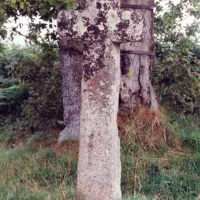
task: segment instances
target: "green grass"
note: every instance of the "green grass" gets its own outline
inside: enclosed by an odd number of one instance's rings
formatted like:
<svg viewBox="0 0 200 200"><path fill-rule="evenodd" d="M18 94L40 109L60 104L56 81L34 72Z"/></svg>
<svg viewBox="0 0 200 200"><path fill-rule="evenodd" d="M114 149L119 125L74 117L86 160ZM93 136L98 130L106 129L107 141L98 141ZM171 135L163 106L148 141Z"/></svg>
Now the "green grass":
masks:
<svg viewBox="0 0 200 200"><path fill-rule="evenodd" d="M57 156L53 150L47 149L37 149L22 148L8 149L2 148L0 151L0 199L3 200L9 199L18 200L32 200L36 199L41 200L50 199L54 200L59 199L69 199L75 197L75 186L76 172L77 160L71 156L66 154L61 156Z"/></svg>
<svg viewBox="0 0 200 200"><path fill-rule="evenodd" d="M189 148L191 151L196 152L200 152L200 118L197 116L187 116L181 115L183 116L175 116L171 118L171 123L174 130L174 132L176 132L181 142L185 148Z"/></svg>
<svg viewBox="0 0 200 200"><path fill-rule="evenodd" d="M176 137L180 143L180 150L170 146L166 146L162 153L146 150L144 144L140 145L135 143L135 147L132 142L126 144L126 138L122 138L122 153L121 157L122 161L122 184L123 200L197 200L200 194L200 161L199 140L200 130L198 120L188 117L175 116L170 118L170 129L174 131ZM71 153L73 146L70 146L71 151L62 153L47 145L42 146L37 138L37 143L31 142L35 145L15 145L13 149L5 145L9 140L8 138L16 138L19 127L19 123L12 123L8 120L7 125L0 128L0 200L71 200L75 199L76 174L77 164L77 157Z"/></svg>
<svg viewBox="0 0 200 200"><path fill-rule="evenodd" d="M126 198L131 200L140 199L182 200L196 200L200 195L200 144L200 132L199 119L195 119L194 117L178 116L172 116L170 119L169 129L173 130L174 134L174 141L178 141L180 144L176 147L165 147L165 151L154 152L149 150L145 150L144 146L133 142L134 145L129 147L128 143L132 144L129 136L129 140L127 143L126 138L122 140L122 190L124 194L128 194Z"/></svg>
<svg viewBox="0 0 200 200"><path fill-rule="evenodd" d="M199 175L200 167L200 160L199 154L191 155L186 158L181 156L172 156L170 155L163 158L157 157L153 158L147 154L148 155L138 158L128 156L124 156L122 164L123 164L122 183L122 189L124 193L128 193L133 196L139 193L144 196L139 198L154 199L167 199L165 200L172 199L172 200L183 199L188 200L197 199L200 193L200 173Z"/></svg>

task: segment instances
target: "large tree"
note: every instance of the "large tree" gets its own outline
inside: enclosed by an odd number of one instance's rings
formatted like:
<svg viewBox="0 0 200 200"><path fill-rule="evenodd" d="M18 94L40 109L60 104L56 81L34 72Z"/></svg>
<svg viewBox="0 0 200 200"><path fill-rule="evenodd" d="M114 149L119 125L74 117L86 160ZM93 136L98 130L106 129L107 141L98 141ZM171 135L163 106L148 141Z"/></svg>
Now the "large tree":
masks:
<svg viewBox="0 0 200 200"><path fill-rule="evenodd" d="M154 111L158 110L158 105L155 93L151 83L151 74L153 61L154 43L154 17L153 13L154 5L154 0L123 0L120 5L125 9L129 9L131 7L141 11L144 17L145 25L144 38L139 42L125 43L121 45L121 80L120 103L120 107L131 108L139 104L149 107Z"/></svg>
<svg viewBox="0 0 200 200"><path fill-rule="evenodd" d="M0 17L2 24L10 17L14 17L16 21L20 16L27 16L31 18L30 31L26 37L32 39L37 44L41 43L40 37L40 33L43 29L47 29L46 38L46 43L50 40L57 40L57 33L52 28L52 21L57 18L57 15L60 9L67 8L81 8L83 2L76 3L72 0L45 0L41 1L31 0L3 0L0 4ZM192 1L188 0L181 1L180 3L176 4L171 1L165 1L164 0L156 2L156 11L155 25L156 47L165 44L176 46L184 45L184 49L187 51L188 46L187 37L193 35L199 26L195 23L188 27L185 36L178 28L180 25L180 21L184 18L185 14L199 18L199 1L197 0ZM139 55L134 54L130 55L122 55L122 63L121 100L121 104L130 107L133 105L140 103L152 107L155 111L157 108L157 103L155 99L155 95L151 83L151 66L152 62L149 55ZM77 120L77 117L71 118L69 115L71 107L69 106L70 102L66 103L66 99L64 97L64 107L65 111L64 120L66 124L73 119ZM147 48L141 49L135 48L133 43L130 50L138 51L138 50L147 52L152 51L153 44L151 44L152 38L147 41ZM141 3L144 5L151 5L153 1L139 1L133 0L131 1L124 1L124 3L134 4ZM66 70L67 65L63 65L63 80L67 80L66 78L68 67ZM152 12L146 12L146 19L147 21L152 19ZM69 92L65 88L66 86L65 81L63 81L63 94L70 96L65 92ZM74 107L80 109L77 105L80 101L80 95L79 100L71 102ZM35 24L34 17L39 16L43 20ZM2 36L6 35L4 30L1 25L0 34L2 29ZM66 128L69 130L74 130L74 125ZM80 77L77 75L78 86L80 86ZM13 33L18 33L18 32L15 26L13 29ZM122 47L126 49L131 45L127 44ZM80 74L79 68L74 74ZM139 68L144 65L148 67L143 67L143 71ZM67 59L62 56L63 62ZM74 114L79 116L79 111ZM68 86L72 87L71 82ZM151 27L150 29L146 31L151 31ZM72 90L72 93L76 91Z"/></svg>

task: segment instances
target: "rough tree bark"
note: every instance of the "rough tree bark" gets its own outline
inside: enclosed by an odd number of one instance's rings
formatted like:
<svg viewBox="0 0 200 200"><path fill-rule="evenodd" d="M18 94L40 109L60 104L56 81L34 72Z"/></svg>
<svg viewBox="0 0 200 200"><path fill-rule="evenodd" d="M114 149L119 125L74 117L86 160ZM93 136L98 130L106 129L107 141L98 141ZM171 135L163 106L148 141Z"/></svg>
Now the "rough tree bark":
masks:
<svg viewBox="0 0 200 200"><path fill-rule="evenodd" d="M126 10L130 10L134 8L142 10L145 17L145 35L144 39L140 42L135 43L135 42L121 44L121 70L122 74L121 78L120 97L120 108L131 108L138 104L141 104L150 107L155 112L158 108L158 104L156 99L156 95L152 86L151 82L152 60L153 53L154 49L154 18L153 14L154 0L122 0L121 4L122 8Z"/></svg>
<svg viewBox="0 0 200 200"><path fill-rule="evenodd" d="M60 142L64 141L68 139L76 139L78 140L80 133L80 116L81 94L81 88L82 68L83 58L82 53L76 49L70 48L66 49L65 45L62 40L62 43L58 46L60 46L60 50L62 62L62 93L64 113L64 120L65 128L60 134L58 141Z"/></svg>
<svg viewBox="0 0 200 200"><path fill-rule="evenodd" d="M146 53L152 53L154 48L153 37L153 10L149 10L144 7L143 10L139 10L144 13L145 19L145 38L140 42L125 43L121 45L121 74L120 105L121 108L127 107L129 108L133 107L138 104L142 104L152 108L154 111L158 109L158 106L155 93L153 88L151 84L151 79L152 55L136 55L140 52ZM80 91L82 68L82 52L72 49L65 50L64 46L67 46L62 42L60 45L61 49L62 63L63 61L62 76L63 84L62 88L63 94L64 122L66 126L64 130L60 133L59 142L65 141L67 139L79 139L80 127L79 128L80 116L80 103L81 95ZM121 4L124 4L133 5L154 6L154 0L122 0ZM130 8L126 8L126 10L133 10ZM135 54L129 54L134 51L135 51ZM85 7L81 4L80 6Z"/></svg>

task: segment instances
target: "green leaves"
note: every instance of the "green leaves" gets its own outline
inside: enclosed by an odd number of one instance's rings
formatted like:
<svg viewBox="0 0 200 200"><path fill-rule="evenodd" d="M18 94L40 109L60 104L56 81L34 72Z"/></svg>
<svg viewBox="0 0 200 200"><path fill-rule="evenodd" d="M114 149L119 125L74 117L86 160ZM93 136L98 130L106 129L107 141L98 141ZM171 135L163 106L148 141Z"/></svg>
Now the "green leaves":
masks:
<svg viewBox="0 0 200 200"><path fill-rule="evenodd" d="M157 2L157 11L155 21L156 50L156 55L158 56L155 60L153 74L153 81L158 93L161 103L167 105L176 112L189 113L196 113L200 114L200 80L199 76L200 68L200 63L197 59L198 55L196 49L198 49L196 45L200 42L198 37L199 29L199 24L197 20L183 29L182 24L182 20L193 15L198 19L200 14L200 1L198 0L191 1L187 0L183 0L176 4L172 1L168 0L168 8L163 11L162 1ZM172 48L167 49L168 46Z"/></svg>
<svg viewBox="0 0 200 200"><path fill-rule="evenodd" d="M157 42L163 43L174 44L180 43L180 39L181 41L186 32L186 37L195 37L199 32L199 22L197 21L200 17L200 1L198 0L191 1L189 0L183 0L178 3L177 4L176 1L167 0L169 1L157 1L156 6L155 28L155 33ZM193 24L187 27L185 31L184 30L182 21L186 19L192 17L190 16L194 16L196 20L195 20ZM164 7L162 6L165 5Z"/></svg>
<svg viewBox="0 0 200 200"><path fill-rule="evenodd" d="M165 52L154 60L153 79L153 83L157 90L157 94L160 99L160 102L176 112L195 114L193 113L200 114L200 72L200 62L197 58L194 53L192 53L190 49L186 47L182 47L179 51L176 49L172 49L168 52Z"/></svg>

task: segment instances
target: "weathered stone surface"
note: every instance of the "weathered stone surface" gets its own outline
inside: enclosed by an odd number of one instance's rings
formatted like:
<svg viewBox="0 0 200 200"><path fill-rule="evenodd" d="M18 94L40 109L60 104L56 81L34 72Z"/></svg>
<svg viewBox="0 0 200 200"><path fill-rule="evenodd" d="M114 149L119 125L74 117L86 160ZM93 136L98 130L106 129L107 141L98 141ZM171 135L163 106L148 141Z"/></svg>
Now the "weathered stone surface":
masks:
<svg viewBox="0 0 200 200"><path fill-rule="evenodd" d="M106 37L109 37L113 42L118 43L129 41L140 41L143 36L143 15L139 12L131 11L120 12L119 8L117 3L113 5L115 9L111 9L111 1L98 1L94 6L92 1L88 9L83 11L79 11L75 10L70 12L64 10L59 13L58 19L59 35L62 45L67 46L70 48L72 47L80 51L86 51L85 56L88 56L88 62L84 61L84 69L88 72L84 74L85 80L90 79L104 65L101 64L104 52L105 44L102 44ZM98 54L94 55L92 46L95 40L99 42L98 49ZM89 56L97 56L94 62L90 64L90 60ZM86 43L90 46L89 50L85 45Z"/></svg>
<svg viewBox="0 0 200 200"><path fill-rule="evenodd" d="M123 42L134 41L140 41L143 36L143 17L141 12L129 11L121 12L119 8L119 1L96 1L86 2L86 9L81 11L68 11L62 10L58 16L58 30L62 48L72 48L83 53L83 74L81 90L80 136L80 142L77 185L77 199L86 200L121 200L120 180L121 174L120 151L120 144L116 122L118 107L118 103L120 84L120 53L119 44Z"/></svg>
<svg viewBox="0 0 200 200"><path fill-rule="evenodd" d="M111 44L104 49L108 52L107 65L88 81L83 83L81 115L81 133L80 138L79 161L78 168L77 199L92 200L94 199L99 200L105 199L106 200L120 200L121 198L120 182L121 174L120 151L120 142L119 140L116 119L118 108L118 104L120 80L119 49L114 45Z"/></svg>

